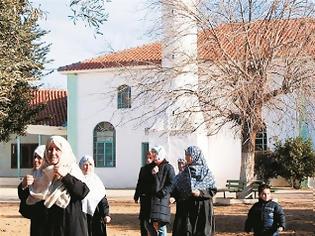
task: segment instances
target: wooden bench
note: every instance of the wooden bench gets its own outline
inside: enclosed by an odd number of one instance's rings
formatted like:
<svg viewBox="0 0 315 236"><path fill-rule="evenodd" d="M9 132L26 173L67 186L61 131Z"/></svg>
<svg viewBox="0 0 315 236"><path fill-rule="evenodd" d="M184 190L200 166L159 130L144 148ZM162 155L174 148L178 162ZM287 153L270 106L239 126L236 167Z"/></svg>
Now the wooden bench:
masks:
<svg viewBox="0 0 315 236"><path fill-rule="evenodd" d="M243 190L245 186L245 184L239 180L227 180L226 183L226 188L218 189L218 192L223 192L224 199L225 197L226 199L226 192L235 192L235 193L243 191Z"/></svg>
<svg viewBox="0 0 315 236"><path fill-rule="evenodd" d="M223 195L225 199L226 197L226 192L234 192L237 194L238 192L242 192L246 186L246 184L245 183L240 181L241 180L231 180L231 179L226 181L226 188L220 189L218 189L218 192L223 192ZM253 197L256 198L258 197L258 189L260 185L264 183L264 181L260 180L254 180L250 185L251 192L253 193ZM271 188L271 192L274 192L273 188L272 190Z"/></svg>

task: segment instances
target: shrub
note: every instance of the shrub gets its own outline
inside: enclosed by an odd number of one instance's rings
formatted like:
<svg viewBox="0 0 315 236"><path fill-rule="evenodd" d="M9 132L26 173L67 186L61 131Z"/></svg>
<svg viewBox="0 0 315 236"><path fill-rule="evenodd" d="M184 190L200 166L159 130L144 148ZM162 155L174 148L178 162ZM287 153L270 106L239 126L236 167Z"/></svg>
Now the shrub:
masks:
<svg viewBox="0 0 315 236"><path fill-rule="evenodd" d="M279 142L275 144L275 150L272 155L277 163L278 167L277 173L281 176L288 180L292 187L296 188L300 188L302 182L306 177L310 177L315 176L315 155L312 146L311 140L306 140L300 137L287 139L283 144Z"/></svg>
<svg viewBox="0 0 315 236"><path fill-rule="evenodd" d="M270 178L274 178L278 176L278 172L276 171L280 168L278 168L278 164L275 159L272 152L270 151L266 151L268 152L256 152L255 157L255 175L256 173L258 179L263 180L265 183L269 183L269 180Z"/></svg>

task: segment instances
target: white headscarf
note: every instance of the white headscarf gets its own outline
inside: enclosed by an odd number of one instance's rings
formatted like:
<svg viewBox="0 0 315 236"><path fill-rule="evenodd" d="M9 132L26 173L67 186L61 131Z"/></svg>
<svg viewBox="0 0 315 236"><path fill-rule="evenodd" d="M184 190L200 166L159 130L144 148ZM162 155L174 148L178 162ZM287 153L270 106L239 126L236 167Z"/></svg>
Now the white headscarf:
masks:
<svg viewBox="0 0 315 236"><path fill-rule="evenodd" d="M34 156L36 154L43 159L44 158L45 148L47 146L43 145L39 145L34 151Z"/></svg>
<svg viewBox="0 0 315 236"><path fill-rule="evenodd" d="M48 139L46 146L44 157L44 162L40 169L43 173L40 178L36 178L34 182L30 188L30 195L27 200L27 204L32 205L39 201L44 200L44 204L48 209L54 204L62 208L66 208L69 203L71 198L70 195L60 179L55 179L54 169L53 171L54 166L50 164L49 160L47 159L48 155L48 149L53 142L61 151L61 156L58 164L60 169L62 167L64 173L68 173L80 180L84 183L84 177L80 169L76 163L75 157L73 153L70 145L66 139L60 136L53 136Z"/></svg>
<svg viewBox="0 0 315 236"><path fill-rule="evenodd" d="M99 177L94 173L94 166L95 168L93 157L92 157L88 155L84 155L81 159L79 163L80 168L82 169L83 165L87 162L91 164L92 166L92 170L89 174L85 175L84 174L86 184L90 190L90 191L86 197L82 200L82 208L83 212L84 212L92 216L94 216L93 215L98 204L106 194L106 191L103 183Z"/></svg>
<svg viewBox="0 0 315 236"><path fill-rule="evenodd" d="M42 160L44 157L45 148L46 146L44 145L40 145L34 150L33 157L34 157L36 153ZM37 170L33 168L32 174L34 178L38 178L38 177L42 176L42 171L39 169Z"/></svg>
<svg viewBox="0 0 315 236"><path fill-rule="evenodd" d="M166 159L166 152L163 146L155 146L150 149L153 150L157 153L157 158L158 160L162 160Z"/></svg>

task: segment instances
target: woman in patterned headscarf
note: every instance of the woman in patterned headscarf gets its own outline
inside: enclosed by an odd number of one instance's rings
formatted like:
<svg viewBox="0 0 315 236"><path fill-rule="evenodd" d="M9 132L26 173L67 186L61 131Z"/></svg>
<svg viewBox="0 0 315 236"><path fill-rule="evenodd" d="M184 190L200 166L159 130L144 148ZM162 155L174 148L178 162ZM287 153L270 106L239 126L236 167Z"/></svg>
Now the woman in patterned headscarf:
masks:
<svg viewBox="0 0 315 236"><path fill-rule="evenodd" d="M185 150L186 168L177 176L172 195L176 198L176 212L173 229L173 236L209 236L214 234L214 226L213 205L212 198L216 192L215 183L213 176L206 163L206 161L200 149L195 146L190 146Z"/></svg>

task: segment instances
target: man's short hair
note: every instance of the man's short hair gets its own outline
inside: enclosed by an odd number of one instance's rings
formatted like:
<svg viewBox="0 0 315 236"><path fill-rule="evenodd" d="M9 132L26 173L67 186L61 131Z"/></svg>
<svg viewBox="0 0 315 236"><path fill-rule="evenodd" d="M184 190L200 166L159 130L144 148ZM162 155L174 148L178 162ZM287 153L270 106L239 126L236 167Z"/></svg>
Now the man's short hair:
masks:
<svg viewBox="0 0 315 236"><path fill-rule="evenodd" d="M258 193L260 194L266 189L271 189L271 187L267 184L261 184L258 188Z"/></svg>

